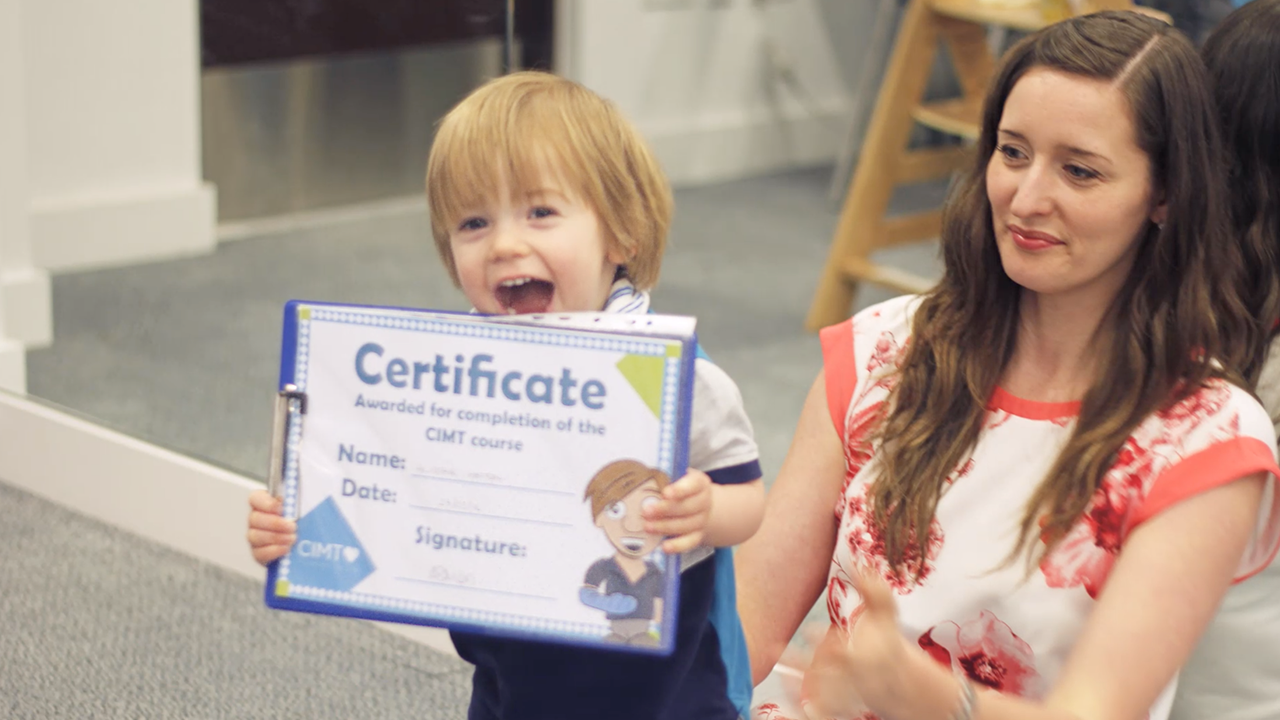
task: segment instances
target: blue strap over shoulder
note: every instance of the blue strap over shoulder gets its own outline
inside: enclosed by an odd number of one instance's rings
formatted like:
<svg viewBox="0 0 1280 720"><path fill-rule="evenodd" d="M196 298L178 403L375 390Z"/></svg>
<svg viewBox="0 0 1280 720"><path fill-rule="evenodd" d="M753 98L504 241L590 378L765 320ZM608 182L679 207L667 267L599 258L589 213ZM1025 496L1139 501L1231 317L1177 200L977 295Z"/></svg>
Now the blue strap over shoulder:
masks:
<svg viewBox="0 0 1280 720"><path fill-rule="evenodd" d="M736 605L736 584L732 548L717 548L715 554L716 572L714 594L709 619L718 636L722 661L726 671L728 696L742 718L749 717L753 688L750 662L744 633Z"/></svg>
<svg viewBox="0 0 1280 720"><path fill-rule="evenodd" d="M721 657L726 671L728 697L742 718L748 717L753 693L752 675L745 637L736 605L736 579L732 548L723 547L716 549L713 560L716 564L714 593L709 619L718 637ZM711 361L699 343L696 348L697 358Z"/></svg>

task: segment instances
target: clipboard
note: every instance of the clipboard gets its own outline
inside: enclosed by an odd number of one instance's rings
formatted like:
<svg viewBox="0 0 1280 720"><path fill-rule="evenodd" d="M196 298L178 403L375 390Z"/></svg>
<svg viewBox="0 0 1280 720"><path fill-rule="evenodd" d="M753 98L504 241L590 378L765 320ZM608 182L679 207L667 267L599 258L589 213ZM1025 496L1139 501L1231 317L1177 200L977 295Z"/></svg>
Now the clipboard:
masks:
<svg viewBox="0 0 1280 720"><path fill-rule="evenodd" d="M299 528L291 553L268 566L265 604L277 609L442 627L467 632L666 656L674 649L680 557L663 555L659 539L636 530L639 510L650 496L685 473L697 349L694 318L651 314L578 313L505 317L291 300L284 309L280 378L275 403L268 485Z"/></svg>

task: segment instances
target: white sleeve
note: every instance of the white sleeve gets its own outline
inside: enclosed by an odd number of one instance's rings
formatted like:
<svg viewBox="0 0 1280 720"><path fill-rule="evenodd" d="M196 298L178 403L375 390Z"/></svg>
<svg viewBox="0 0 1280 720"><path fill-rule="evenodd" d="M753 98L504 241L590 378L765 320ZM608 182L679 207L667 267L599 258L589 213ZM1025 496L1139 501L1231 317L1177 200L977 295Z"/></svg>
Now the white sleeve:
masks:
<svg viewBox="0 0 1280 720"><path fill-rule="evenodd" d="M706 359L698 358L695 362L694 394L689 443L689 466L710 474L717 470L733 470L739 476L745 472L752 477L737 477L730 482L743 482L759 478L758 450L750 421L746 413L738 387L724 371Z"/></svg>

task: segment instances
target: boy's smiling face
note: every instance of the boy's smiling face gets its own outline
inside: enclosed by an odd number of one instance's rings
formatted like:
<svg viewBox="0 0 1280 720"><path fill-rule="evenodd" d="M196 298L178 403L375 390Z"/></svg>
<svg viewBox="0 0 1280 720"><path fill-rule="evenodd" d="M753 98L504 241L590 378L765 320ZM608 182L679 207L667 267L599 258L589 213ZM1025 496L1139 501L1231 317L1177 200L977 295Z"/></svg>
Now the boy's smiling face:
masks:
<svg viewBox="0 0 1280 720"><path fill-rule="evenodd" d="M484 206L467 209L448 234L459 281L465 296L480 313L495 314L599 311L604 307L618 267L626 260L607 240L597 213L552 173L544 172L537 186L514 198L504 178Z"/></svg>

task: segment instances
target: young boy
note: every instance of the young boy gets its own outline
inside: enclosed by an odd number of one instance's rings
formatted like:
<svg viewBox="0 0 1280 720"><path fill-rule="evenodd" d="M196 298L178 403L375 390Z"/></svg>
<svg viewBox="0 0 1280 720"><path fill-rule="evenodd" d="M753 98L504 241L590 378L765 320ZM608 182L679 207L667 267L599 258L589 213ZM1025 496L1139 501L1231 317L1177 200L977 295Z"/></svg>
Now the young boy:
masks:
<svg viewBox="0 0 1280 720"><path fill-rule="evenodd" d="M517 73L494 80L468 96L442 121L427 165L427 190L433 235L448 273L478 312L494 314L588 311L648 313L650 289L657 279L672 211L670 186L644 141L612 104L576 83L545 73ZM556 719L731 720L746 712L751 689L744 642L734 606L731 556L727 548L748 539L759 525L765 503L757 450L737 386L724 372L702 357L697 359L688 474L662 489L659 500L644 510L645 532L666 536L664 552L683 554L676 646L671 656L662 657L458 633L451 634L459 655L475 665L469 720ZM280 517L280 503L262 490L251 495L248 539L256 559L264 565L286 554L294 539L294 524Z"/></svg>

